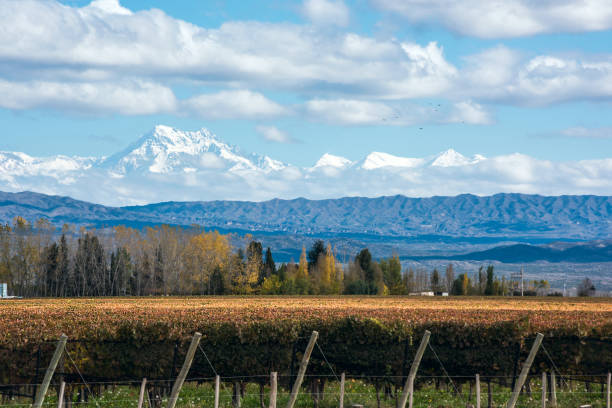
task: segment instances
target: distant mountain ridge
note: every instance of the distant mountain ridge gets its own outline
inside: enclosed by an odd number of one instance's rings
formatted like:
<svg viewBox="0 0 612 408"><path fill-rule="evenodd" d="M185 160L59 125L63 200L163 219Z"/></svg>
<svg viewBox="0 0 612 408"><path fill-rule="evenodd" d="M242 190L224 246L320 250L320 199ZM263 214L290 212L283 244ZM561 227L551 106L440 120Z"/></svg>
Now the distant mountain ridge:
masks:
<svg viewBox="0 0 612 408"><path fill-rule="evenodd" d="M497 261L505 263L528 263L542 261L554 263L566 262L573 263L593 263L612 262L612 241L580 243L574 243L567 247L558 247L547 245L532 245L526 244L504 245L494 247L486 250L457 255L440 257L441 256L435 256L413 257L412 259L426 260L427 259L445 259L459 261Z"/></svg>
<svg viewBox="0 0 612 408"><path fill-rule="evenodd" d="M324 200L309 200L301 198L292 200L274 200L259 202L236 201L182 202L165 202L140 206L110 207L64 197L27 192L17 193L0 193L0 222L10 222L16 215L32 220L45 217L57 225L69 223L97 225L138 224L144 223L186 225L198 224L209 228L295 234L310 234L401 236L437 235L465 237L483 237L494 236L592 240L612 237L612 196L565 196L553 197L517 194L500 194L482 197L471 195L461 195L453 197L410 198L400 195L374 198L352 197Z"/></svg>

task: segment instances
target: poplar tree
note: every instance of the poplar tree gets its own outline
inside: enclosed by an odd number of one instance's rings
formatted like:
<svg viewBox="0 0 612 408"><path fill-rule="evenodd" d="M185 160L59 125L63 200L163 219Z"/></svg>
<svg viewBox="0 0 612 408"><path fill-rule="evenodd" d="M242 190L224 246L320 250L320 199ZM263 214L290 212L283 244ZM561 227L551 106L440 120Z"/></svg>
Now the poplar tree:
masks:
<svg viewBox="0 0 612 408"><path fill-rule="evenodd" d="M309 283L308 278L309 274L308 269L308 263L306 255L306 250L303 245L302 251L299 262L295 280L296 294L307 294L309 290Z"/></svg>
<svg viewBox="0 0 612 408"><path fill-rule="evenodd" d="M494 269L493 265L489 265L486 272L487 276L486 282L485 295L490 296L494 295Z"/></svg>
<svg viewBox="0 0 612 408"><path fill-rule="evenodd" d="M266 251L264 263L264 277L269 277L276 274L277 273L275 264L270 247L268 247Z"/></svg>
<svg viewBox="0 0 612 408"><path fill-rule="evenodd" d="M438 271L435 267L434 269L431 276L431 291L436 292L440 291L440 276Z"/></svg>

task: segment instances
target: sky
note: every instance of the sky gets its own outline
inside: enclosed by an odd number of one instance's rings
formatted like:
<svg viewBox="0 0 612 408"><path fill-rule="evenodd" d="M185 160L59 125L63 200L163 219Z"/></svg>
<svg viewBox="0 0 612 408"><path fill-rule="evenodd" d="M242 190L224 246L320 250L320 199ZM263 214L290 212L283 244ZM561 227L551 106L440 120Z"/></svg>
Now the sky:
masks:
<svg viewBox="0 0 612 408"><path fill-rule="evenodd" d="M326 152L357 160L376 150L411 157L432 155L451 147L468 156L478 153L487 156L520 153L544 160L566 161L612 158L612 3L608 0L512 0L483 2L479 0L317 0L291 1L219 0L195 1L94 0L1 0L0 7L0 117L1 129L0 150L25 152L37 156L60 154L87 156L111 155L161 123L188 131L206 127L227 142L301 166L310 166Z"/></svg>

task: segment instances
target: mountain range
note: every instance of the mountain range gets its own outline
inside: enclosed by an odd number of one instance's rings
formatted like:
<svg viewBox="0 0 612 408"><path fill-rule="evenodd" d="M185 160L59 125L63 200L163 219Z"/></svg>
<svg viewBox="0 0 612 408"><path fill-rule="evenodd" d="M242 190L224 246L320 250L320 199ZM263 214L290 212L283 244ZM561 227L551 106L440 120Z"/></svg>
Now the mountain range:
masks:
<svg viewBox="0 0 612 408"><path fill-rule="evenodd" d="M609 193L612 189L612 159L554 163L535 159L518 153L502 156L486 157L477 154L469 157L450 149L438 154L425 157L405 157L382 152L372 152L359 160L351 160L343 156L326 153L311 166L301 167L275 159L267 155L243 152L239 147L228 144L206 129L195 131L184 131L160 125L121 151L107 157L75 157L60 155L45 157L34 157L22 152L0 152L0 191L34 191L52 195L67 196L111 206L138 205L171 200L180 201L221 200L244 201L264 201L276 198L289 199L304 197L311 199L323 199L362 196L371 197L402 195L414 197L425 197L433 195L454 196L467 191L482 196L502 192L532 192L557 194Z"/></svg>
<svg viewBox="0 0 612 408"><path fill-rule="evenodd" d="M458 237L487 237L588 240L609 238L612 234L612 196L570 196L548 197L535 195L503 194L488 196L463 195L452 197L411 198L400 195L374 198L352 197L324 200L295 199L291 200L276 199L262 202L234 201L185 202L164 202L139 206L110 207L69 198L29 192L15 193L0 192L0 222L10 222L16 215L31 220L46 218L56 225L67 223L98 226L123 224L136 225L148 224L199 225L209 228L252 232L311 235L401 237L435 236Z"/></svg>
<svg viewBox="0 0 612 408"><path fill-rule="evenodd" d="M608 240L597 240L597 241L574 243L569 243L565 242L560 245L553 243L542 245L519 244L509 245L502 245L481 251L469 252L470 253L448 256L437 256L413 257L413 259L425 260L430 259L445 259L457 261L490 261L492 260L505 263L527 263L543 261L553 263L597 263L612 262L612 241Z"/></svg>
<svg viewBox="0 0 612 408"><path fill-rule="evenodd" d="M206 129L193 132L179 130L158 124L152 132L143 136L123 150L109 157L72 157L61 155L41 158L33 157L21 152L0 152L0 175L5 182L14 183L21 178L36 176L54 177L60 182L68 182L62 175L80 171L106 170L111 177L120 178L136 174L154 174L191 173L202 171L222 169L230 173L239 173L243 171L254 171L265 173L282 170L293 166L274 159L268 156L254 153L243 153L240 148L226 143ZM479 154L469 159L454 150L450 149L435 156L424 158L407 158L380 152L372 152L360 161L352 161L346 158L326 153L311 167L300 169L310 173L315 172L320 169L338 169L351 168L365 170L373 170L383 168L409 168L426 166L441 167L450 167L474 164L486 158Z"/></svg>

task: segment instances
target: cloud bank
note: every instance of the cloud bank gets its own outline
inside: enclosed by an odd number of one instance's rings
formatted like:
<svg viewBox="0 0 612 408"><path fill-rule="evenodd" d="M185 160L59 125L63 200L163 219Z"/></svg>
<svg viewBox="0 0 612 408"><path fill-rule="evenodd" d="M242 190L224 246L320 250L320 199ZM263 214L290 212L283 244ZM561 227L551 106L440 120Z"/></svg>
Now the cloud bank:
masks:
<svg viewBox="0 0 612 408"><path fill-rule="evenodd" d="M349 19L348 9L341 0L307 0L302 11L311 23L301 24L229 21L216 28L205 28L174 18L157 9L133 12L113 0L97 0L83 8L69 7L52 0L6 0L0 3L0 75L1 107L14 110L40 108L101 114L143 115L161 113L211 119L270 117L301 115L308 120L349 125L435 123L463 123L485 124L494 122L487 104L498 103L519 106L542 106L575 101L612 101L612 53L593 55L531 55L501 46L462 56L461 63L451 63L445 56L443 45L432 41L425 44L335 30L321 29L320 25L345 26ZM584 31L610 28L612 3L604 1L529 2L522 0L503 2L392 1L376 0L378 6L417 21L440 20L462 32L485 37L523 35L553 31ZM454 108L434 113L418 109L418 100L436 98ZM185 85L216 90L178 98L174 88ZM286 105L269 96L277 92L293 95L298 102ZM509 24L514 19L523 23Z"/></svg>
<svg viewBox="0 0 612 408"><path fill-rule="evenodd" d="M484 38L505 38L529 36L538 34L568 32L582 32L606 30L612 28L612 3L606 0L493 0L489 1L473 0L464 0L460 1L450 0L371 0L381 9L400 15L411 23L436 23L460 34Z"/></svg>

